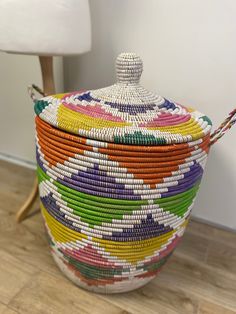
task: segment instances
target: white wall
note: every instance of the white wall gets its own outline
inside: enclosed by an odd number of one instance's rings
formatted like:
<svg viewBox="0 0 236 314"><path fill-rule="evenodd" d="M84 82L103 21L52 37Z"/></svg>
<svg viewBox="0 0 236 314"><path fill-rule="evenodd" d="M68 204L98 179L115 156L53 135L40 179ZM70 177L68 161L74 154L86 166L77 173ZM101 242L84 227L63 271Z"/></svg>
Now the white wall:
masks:
<svg viewBox="0 0 236 314"><path fill-rule="evenodd" d="M39 86L42 86L40 68L38 58L34 56L28 56L9 54L1 52L0 55L0 158L6 155L16 158L22 159L31 162L35 161L34 128L34 117L33 104L28 94L27 89L28 85L34 83ZM63 71L62 58L55 58L55 65L54 69L56 80L56 86L58 91L63 91Z"/></svg>
<svg viewBox="0 0 236 314"><path fill-rule="evenodd" d="M64 68L66 89L71 90L82 88L97 88L114 82L114 64L115 58L121 51L135 51L144 59L144 71L141 83L146 87L166 97L197 108L211 117L216 127L236 104L236 0L230 0L98 0L91 0L93 40L92 52L83 56L66 59ZM212 222L236 229L236 210L234 195L236 191L236 127L212 148L206 173L198 199L195 206L194 215Z"/></svg>

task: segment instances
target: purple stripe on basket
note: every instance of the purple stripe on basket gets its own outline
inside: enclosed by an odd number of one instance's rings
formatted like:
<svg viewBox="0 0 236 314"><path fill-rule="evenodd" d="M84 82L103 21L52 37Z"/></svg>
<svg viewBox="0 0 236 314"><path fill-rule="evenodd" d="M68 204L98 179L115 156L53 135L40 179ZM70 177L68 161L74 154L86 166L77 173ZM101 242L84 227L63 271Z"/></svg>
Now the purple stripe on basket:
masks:
<svg viewBox="0 0 236 314"><path fill-rule="evenodd" d="M149 215L148 215L147 219L143 219L141 223L140 224L136 224L131 228L123 228L123 232L112 232L112 236L115 237L121 237L126 238L131 236L129 235L136 234L137 237L141 234L152 234L156 236L162 234L169 232L173 230L174 229L169 226L164 226L164 224L159 224L156 220L155 222L151 214Z"/></svg>
<svg viewBox="0 0 236 314"><path fill-rule="evenodd" d="M90 191L91 190L104 193L113 193L124 194L133 195L134 193L135 192L131 189L127 189L123 188L124 189L119 189L119 185L116 185L114 189L113 189L106 187L102 187L85 183L81 182L73 181L75 180L69 179L65 180L58 178L57 181L63 184L65 184L67 183L74 187L75 190L77 186L78 187L86 189Z"/></svg>
<svg viewBox="0 0 236 314"><path fill-rule="evenodd" d="M118 184L114 185L114 187L112 188L104 186L93 185L89 184L79 181L75 181L70 178L68 178L64 176L64 179L62 179L58 178L58 182L60 182L63 184L67 183L83 188L87 189L91 189L95 191L100 191L106 193L120 193L129 194L133 194L133 190L131 189L125 189L124 186L125 185L121 186Z"/></svg>
<svg viewBox="0 0 236 314"><path fill-rule="evenodd" d="M93 167L95 170L99 170L99 164L95 163L94 163Z"/></svg>
<svg viewBox="0 0 236 314"><path fill-rule="evenodd" d="M88 188L91 186L92 189L109 193L116 193L111 189L116 189L120 194L121 190L124 193L130 194L134 190L130 189L130 190L125 189L125 185L123 184L117 184L108 183L100 181L100 183L96 185L94 185L94 183L96 184L96 180L94 178L93 180L84 178L77 176L75 177L79 180L74 180L75 176L73 176L73 178L63 175L63 179L58 178L57 181L63 184L66 182L68 183L86 188ZM43 162L40 160L38 154L36 157L38 164L42 170L43 170L46 174L47 170L44 166Z"/></svg>
<svg viewBox="0 0 236 314"><path fill-rule="evenodd" d="M79 186L68 183L58 178L57 181L62 184L80 192L87 193L85 194L90 194L98 196L103 196L111 198L122 198L121 195L125 198L140 199L140 196L135 196L133 190L116 190L101 188L97 188L93 190L91 190L91 186L86 185L84 184L80 184ZM123 193L125 194L120 194Z"/></svg>
<svg viewBox="0 0 236 314"><path fill-rule="evenodd" d="M67 227L74 230L74 231L81 232L81 229L73 226L73 222L68 220L65 220L64 218L65 214L60 211L60 207L48 197L42 197L40 198L43 204L46 209L56 220L60 222Z"/></svg>
<svg viewBox="0 0 236 314"><path fill-rule="evenodd" d="M100 193L108 197L119 198L115 196L121 196L126 197L127 195L131 197L131 196L135 195L133 189L112 189L94 186L87 184L79 183L75 185L71 182L66 182L63 180L58 178L57 181L76 190L79 190L84 189L88 192L85 193L91 193L91 195L94 191L96 193ZM190 177L187 179L183 179L179 180L179 184L176 186L170 187L167 189L171 192L172 191L177 191L181 188L185 187L187 189L194 183L202 176L203 171L198 171L200 172L194 175L195 176ZM111 194L112 196L109 195Z"/></svg>
<svg viewBox="0 0 236 314"><path fill-rule="evenodd" d="M77 175L72 174L72 179L77 180L77 181L81 179L81 177L89 180L102 182L115 183L116 183L116 179L107 175L104 171L102 176L93 174L87 172L81 171L79 171Z"/></svg>
<svg viewBox="0 0 236 314"><path fill-rule="evenodd" d="M79 183L89 184L89 185L101 187L106 188L121 189L121 190L125 189L125 184L117 183L112 183L100 180L96 180L95 178L91 179L92 178L87 178L80 176L79 178L79 176L75 179L74 175L72 178L64 175L64 180L68 182L76 185Z"/></svg>
<svg viewBox="0 0 236 314"><path fill-rule="evenodd" d="M100 176L104 176L107 177L107 172L103 170L98 170L91 168L87 168L87 173Z"/></svg>
<svg viewBox="0 0 236 314"><path fill-rule="evenodd" d="M90 93L91 92L86 92L84 93L79 95L74 98L77 99L81 101L85 100L86 102L97 101L95 102L100 102L100 100L92 97Z"/></svg>
<svg viewBox="0 0 236 314"><path fill-rule="evenodd" d="M125 199L138 200L142 199L141 195L137 195L139 194L134 195L134 192L129 190L121 190L126 192L128 194L122 194L116 193L118 194L108 192L104 192L104 188L103 191L91 190L91 186L89 186L89 188L90 189L79 186L77 186L60 179L56 180L65 186L80 192L97 196L119 199ZM161 193L161 197L165 197L178 194L179 193L183 192L190 188L201 178L202 174L200 174L200 175L193 178L186 183L181 184L180 186L176 186L168 188L168 192ZM150 193L149 199L153 199L152 193L151 195Z"/></svg>
<svg viewBox="0 0 236 314"><path fill-rule="evenodd" d="M113 185L113 189L105 186L102 187L98 185L94 185L94 182L91 184L84 183L80 181L80 182L64 177L64 179L62 179L58 178L57 181L63 184L67 183L72 185L90 190L99 191L105 193L123 194L126 195L134 195L134 190L136 189L129 189L121 186L121 189L119 184L115 185ZM178 181L178 185L172 187L168 187L169 192L170 191L175 190L179 186L185 186L192 183L199 179L203 172L199 171L195 173L190 177L181 179ZM148 195L149 190L139 189L141 193L141 191L146 191Z"/></svg>
<svg viewBox="0 0 236 314"><path fill-rule="evenodd" d="M169 231L161 230L163 231L155 231L147 230L147 231L140 233L134 232L134 230L132 235L132 233L128 234L122 233L113 234L112 236L109 236L103 235L102 239L103 238L104 240L119 241L123 242L132 241L139 241L163 235Z"/></svg>
<svg viewBox="0 0 236 314"><path fill-rule="evenodd" d="M88 184L79 183L78 186L73 184L72 181L66 182L65 180L59 179L57 181L64 185L81 192L98 196L102 196L111 198L122 199L126 199L137 200L142 199L141 195L133 193L135 192L131 189L110 189L95 187ZM169 187L167 192L160 194L164 197L174 195L183 192L193 186L197 180L199 180L202 175L203 171L202 167L198 166L198 171L199 175L195 175L190 177L186 180L185 178L180 180L178 185L173 187ZM37 159L40 166L45 173L46 170L37 153ZM195 172L197 164L191 167L190 172ZM150 195L150 199L153 199L151 193Z"/></svg>
<svg viewBox="0 0 236 314"><path fill-rule="evenodd" d="M105 190L106 193L119 193L122 191L129 191L133 191L133 189L125 188L125 184L115 183L115 178L106 176L106 179L110 178L114 183L115 184L112 183L104 182L104 177L102 176L92 175L85 172L80 171L78 176L73 174L71 178L64 175L63 174L64 181L75 185L81 186L85 188L90 188L95 190L104 192L104 189L102 187L106 188L115 189L117 190L113 192L112 190ZM188 181L190 176L192 177L191 180L193 180L195 175L202 174L203 170L202 167L197 164L191 167L189 172L184 174L184 179L180 179L178 185L180 185L187 181ZM43 169L45 173L47 171L46 170L42 162L38 157L40 156L37 153L37 159L39 164ZM124 192L124 195L128 193ZM118 190L116 189L121 190L121 191L117 191ZM84 185L80 184L84 183ZM98 186L98 188L95 187Z"/></svg>
<svg viewBox="0 0 236 314"><path fill-rule="evenodd" d="M196 183L196 181L197 181L202 177L203 171L200 172L195 175L191 177L190 178L190 179L186 181L186 179L183 179L179 180L179 184L178 185L179 187L188 189L191 185ZM176 187L174 186L168 188L169 192L175 191L176 189Z"/></svg>
<svg viewBox="0 0 236 314"><path fill-rule="evenodd" d="M202 167L198 164L194 164L196 165L191 166L189 171L183 174L185 178L186 178L193 175L194 174L198 172L198 174L201 170L202 172Z"/></svg>
<svg viewBox="0 0 236 314"><path fill-rule="evenodd" d="M92 174L96 175L100 176L99 175L108 177L107 175L107 171L101 170L99 170L99 166L101 166L97 163L94 163L93 166L89 167L87 167L87 171L86 169L87 174ZM202 168L196 160L193 161L193 166L190 167L190 169L194 166L199 166L202 170ZM78 173L82 172L78 170L77 170ZM114 179L113 177L110 178ZM109 172L111 171L110 169ZM113 182L115 183L114 180ZM38 152L37 153L38 155Z"/></svg>
<svg viewBox="0 0 236 314"><path fill-rule="evenodd" d="M176 195L177 194L179 194L188 190L194 186L198 181L200 184L200 179L195 182L186 187L187 186L182 187L179 189L177 190L179 191L172 191L164 193L161 194L161 198L163 198Z"/></svg>
<svg viewBox="0 0 236 314"><path fill-rule="evenodd" d="M101 177L102 178L104 176L108 178L112 178L110 179L114 180L114 177L112 177L108 176L106 171L102 170L97 170L90 168L88 168L86 172L87 174L92 175L96 175ZM195 164L189 167L190 169L191 170L199 168L202 169L202 167L197 163L193 163ZM114 182L113 180L112 182ZM154 170L155 172L155 169Z"/></svg>
<svg viewBox="0 0 236 314"><path fill-rule="evenodd" d="M170 100L164 99L165 101L164 103L158 106L160 109L164 108L168 110L170 109L175 110L177 108L175 104L174 103L169 101Z"/></svg>
<svg viewBox="0 0 236 314"><path fill-rule="evenodd" d="M125 184L120 183L116 183L116 178L107 176L104 179L104 176L98 176L89 174L83 171L79 172L80 176L74 175L72 175L70 179L75 181L74 184L76 184L76 182L81 182L93 185L105 187L119 189L123 189L125 188ZM202 171L202 169L198 164L197 167L193 167L188 173L184 174L184 176L185 180L189 180L189 177L198 174ZM129 184L127 184L125 189L129 189ZM65 180L67 182L66 178L68 177L64 176Z"/></svg>
<svg viewBox="0 0 236 314"><path fill-rule="evenodd" d="M44 172L46 173L47 169L45 168L43 163L40 158L38 154L36 154L36 159L37 163Z"/></svg>
<svg viewBox="0 0 236 314"><path fill-rule="evenodd" d="M114 177L108 176L106 171L99 170L95 170L90 168L86 170L88 171L78 171L77 175L73 174L71 175L71 179L77 181L86 183L90 184L88 183L92 180L93 184L97 185L111 187L122 189L124 188L124 184L118 183L116 183L116 178ZM185 178L191 176L197 172L198 172L202 171L202 167L198 164L194 164L194 165L190 167L190 171L183 174ZM38 162L38 163L44 170L46 173L46 170L41 160L40 161L40 156L38 152L36 152L36 158ZM104 182L112 183L116 184L114 185L116 186L110 186ZM96 184L96 182L102 182L102 184L100 185L100 183ZM86 178L88 180L83 180L82 178ZM66 178L66 176L63 177Z"/></svg>
<svg viewBox="0 0 236 314"><path fill-rule="evenodd" d="M133 105L127 104L121 104L109 102L105 102L106 105L108 105L113 108L118 109L119 112L123 112L127 113L131 115L136 115L146 113L149 111L151 111L156 110L154 109L159 107L155 104L149 104L143 105L137 104L139 105L131 104Z"/></svg>
<svg viewBox="0 0 236 314"><path fill-rule="evenodd" d="M86 173L86 171L80 171L79 170L78 175L71 174L71 178L76 181L80 181L81 179L81 177L88 178L86 179L93 181L95 185L97 181L98 182L101 182L116 183L117 178L106 175L108 174L104 171L91 171L91 169L88 169ZM183 174L185 178L186 178L202 170L202 167L198 164L196 164L190 167L190 171ZM88 183L90 182L88 181L87 181Z"/></svg>
<svg viewBox="0 0 236 314"><path fill-rule="evenodd" d="M102 238L106 240L122 242L133 241L138 241L163 235L164 234L173 230L174 229L168 226L165 228L163 224L159 224L154 221L152 217L148 217L145 221L144 219L141 224L134 225L133 228L124 228L122 232L112 232L111 236L102 235ZM58 206L53 202L44 197L41 200L49 214L55 218L58 221L70 229L75 230L73 231L81 232L81 228L73 226L73 223L65 218L65 214L58 210ZM93 231L93 228L90 229Z"/></svg>
<svg viewBox="0 0 236 314"><path fill-rule="evenodd" d="M71 183L77 185L82 182L88 184L92 186L97 186L107 188L115 189L119 189L123 190L124 189L128 190L129 188L129 184L113 183L108 182L103 180L104 177L100 177L101 179L102 180L97 179L98 176L95 177L97 178L87 178L80 176L73 176L70 178L66 176L64 176L64 180L69 183ZM177 180L179 183L180 184L184 182L189 180L195 176L199 175L201 172L202 171L201 168L196 168L198 169L191 170L189 174L182 179ZM138 185L145 186L149 184L147 184L140 184ZM139 188L137 189L141 189L143 188ZM151 187L150 190L152 189Z"/></svg>
<svg viewBox="0 0 236 314"><path fill-rule="evenodd" d="M156 107L158 106L155 104L140 105L139 103L138 105L132 104L133 105L125 104L121 105L123 104L114 103L106 101L105 104L110 106L110 107L118 109L121 112L126 112L130 114L135 114L148 112L146 111L150 110L154 110L155 106ZM84 100L88 102L94 101L96 102L100 102L100 100L92 97L89 91L85 93L77 96L74 98L82 101ZM168 102L169 104L169 101L165 100L166 104Z"/></svg>

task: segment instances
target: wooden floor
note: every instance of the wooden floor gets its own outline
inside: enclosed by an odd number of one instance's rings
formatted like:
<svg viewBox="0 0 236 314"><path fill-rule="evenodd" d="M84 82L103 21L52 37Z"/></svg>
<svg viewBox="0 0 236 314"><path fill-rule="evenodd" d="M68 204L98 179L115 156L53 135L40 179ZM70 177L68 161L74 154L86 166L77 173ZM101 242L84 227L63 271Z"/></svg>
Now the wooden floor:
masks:
<svg viewBox="0 0 236 314"><path fill-rule="evenodd" d="M15 224L15 213L24 200L33 182L34 172L28 169L0 161L0 272L0 313L9 314L26 313L58 314L62 313L71 314L76 313L126 314L171 313L228 314L236 313L236 234L225 231L192 221L188 227L183 240L158 277L143 288L133 292L120 295L99 295L87 292L75 286L58 270L51 257L46 240L41 216L38 207L38 203L34 205L32 216L20 225Z"/></svg>

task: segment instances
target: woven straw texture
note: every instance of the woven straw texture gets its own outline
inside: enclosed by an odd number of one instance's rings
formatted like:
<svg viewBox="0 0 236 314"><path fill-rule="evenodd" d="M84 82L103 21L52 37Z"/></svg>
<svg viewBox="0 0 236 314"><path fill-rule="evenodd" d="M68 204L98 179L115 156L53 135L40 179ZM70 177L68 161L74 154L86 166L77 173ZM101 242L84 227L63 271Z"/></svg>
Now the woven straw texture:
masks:
<svg viewBox="0 0 236 314"><path fill-rule="evenodd" d="M197 111L186 108L176 103L171 102L144 89L139 83L139 79L142 72L142 62L140 58L133 54L121 54L117 60L117 70L118 82L112 86L98 90L71 93L47 97L37 102L35 106L35 112L41 119L58 128L84 137L88 139L95 139L106 142L112 142L118 144L147 145L159 145L188 142L197 140L208 134L211 128L211 122L209 118Z"/></svg>
<svg viewBox="0 0 236 314"><path fill-rule="evenodd" d="M140 58L136 54L126 53L117 57L117 83L109 87L101 89L46 97L35 103L36 120L36 149L41 206L49 241L54 259L64 273L79 286L96 292L107 293L123 292L135 289L145 284L157 275L173 251L184 233L202 176L209 148L211 124L209 118L198 112L175 103L149 92L140 85L139 81L143 66Z"/></svg>

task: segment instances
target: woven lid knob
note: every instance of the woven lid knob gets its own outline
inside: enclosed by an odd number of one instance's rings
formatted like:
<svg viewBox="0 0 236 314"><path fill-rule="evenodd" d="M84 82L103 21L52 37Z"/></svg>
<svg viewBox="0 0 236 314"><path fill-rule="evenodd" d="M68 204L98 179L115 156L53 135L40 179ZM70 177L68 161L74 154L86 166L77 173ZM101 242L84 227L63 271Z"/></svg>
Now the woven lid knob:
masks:
<svg viewBox="0 0 236 314"><path fill-rule="evenodd" d="M119 83L130 84L138 84L143 70L143 63L141 59L137 54L133 53L122 53L117 57L116 64L117 79Z"/></svg>

